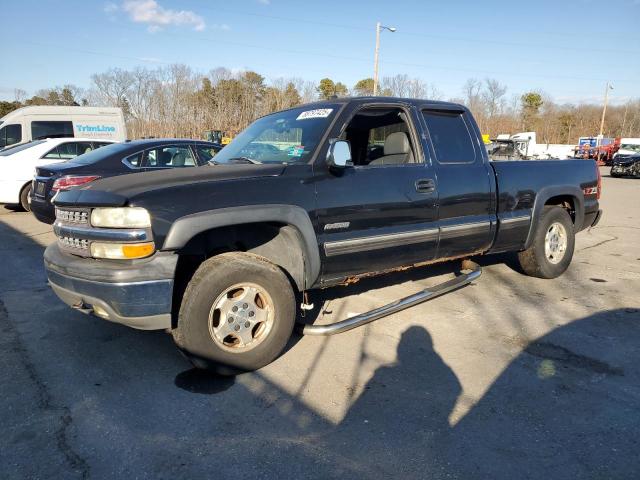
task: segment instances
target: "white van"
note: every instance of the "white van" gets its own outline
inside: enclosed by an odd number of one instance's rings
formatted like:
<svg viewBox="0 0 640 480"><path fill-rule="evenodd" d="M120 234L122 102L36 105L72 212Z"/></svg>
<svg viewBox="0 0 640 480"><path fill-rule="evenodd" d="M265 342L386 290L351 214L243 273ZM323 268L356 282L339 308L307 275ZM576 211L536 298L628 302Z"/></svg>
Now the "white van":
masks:
<svg viewBox="0 0 640 480"><path fill-rule="evenodd" d="M117 142L124 141L127 136L123 113L120 108L104 107L55 106L29 106L12 111L0 119L0 149L13 145L46 138L75 137L116 141Z"/></svg>
<svg viewBox="0 0 640 480"><path fill-rule="evenodd" d="M24 144L16 145L0 150L0 204L20 204L24 210L29 210L29 196L35 168L40 166L67 161L96 149L115 142L107 140L88 138L55 138L51 139L35 140Z"/></svg>

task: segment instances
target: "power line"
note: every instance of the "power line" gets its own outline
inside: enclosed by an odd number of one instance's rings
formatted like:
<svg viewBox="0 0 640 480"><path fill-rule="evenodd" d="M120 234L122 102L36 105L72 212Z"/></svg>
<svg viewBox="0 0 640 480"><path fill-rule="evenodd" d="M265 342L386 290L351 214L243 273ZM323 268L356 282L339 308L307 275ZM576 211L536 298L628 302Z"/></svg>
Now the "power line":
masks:
<svg viewBox="0 0 640 480"><path fill-rule="evenodd" d="M557 44L549 45L535 43L517 42L513 42L498 40L492 40L455 36L408 31L401 29L397 33L404 35L418 37L458 41L477 45L482 42L497 45L550 49L555 50L563 50L581 52L589 51L590 52L611 53L632 54L640 54L640 51L583 47L570 47L558 46ZM352 30L373 32L372 27L343 24L297 17L290 17L275 15L220 8L200 7L202 11L211 11L217 13L222 12L234 15L263 18L297 24L301 23ZM554 33L545 33L545 35L550 35L571 38L575 38L575 34L565 34L558 32ZM611 34L607 33L610 36L617 36L623 38L636 38L636 35L627 35L616 33ZM540 32L528 32L534 35L540 35Z"/></svg>
<svg viewBox="0 0 640 480"><path fill-rule="evenodd" d="M538 78L572 80L583 80L602 82L608 80L603 78L587 77L580 75L558 75L544 74L532 72L521 73L510 71L481 70L468 68L446 66L435 64L425 64L384 60L380 60L381 65L393 65L433 70L454 71L468 73L475 75L496 75L504 77L515 77ZM276 47L276 48L263 45L259 45L207 37L197 34L188 34L169 32L164 32L163 35L179 38L183 38L242 47L267 51L328 58L342 60L346 60L352 62L369 63L370 59L320 52L314 52ZM637 80L627 79L614 79L618 83L624 83L637 82ZM115 27L130 31L131 27L121 26Z"/></svg>

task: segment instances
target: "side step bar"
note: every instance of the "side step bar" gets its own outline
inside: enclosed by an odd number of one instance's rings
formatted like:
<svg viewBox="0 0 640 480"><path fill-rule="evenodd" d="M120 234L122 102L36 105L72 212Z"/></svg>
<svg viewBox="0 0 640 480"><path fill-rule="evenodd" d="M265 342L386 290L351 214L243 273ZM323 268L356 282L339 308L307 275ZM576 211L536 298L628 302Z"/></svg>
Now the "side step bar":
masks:
<svg viewBox="0 0 640 480"><path fill-rule="evenodd" d="M398 300L386 305L364 313L331 324L325 325L297 324L297 328L298 332L304 335L308 335L327 336L342 333L348 331L403 310L409 308L458 289L469 284L481 275L481 267L474 262L465 259L462 263L462 273L454 278L435 286L431 287L420 292Z"/></svg>

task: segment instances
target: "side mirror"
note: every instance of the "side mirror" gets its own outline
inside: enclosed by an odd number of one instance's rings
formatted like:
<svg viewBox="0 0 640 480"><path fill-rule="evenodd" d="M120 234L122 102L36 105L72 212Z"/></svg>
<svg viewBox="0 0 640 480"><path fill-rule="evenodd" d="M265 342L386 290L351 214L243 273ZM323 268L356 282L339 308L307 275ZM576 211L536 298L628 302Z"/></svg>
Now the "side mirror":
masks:
<svg viewBox="0 0 640 480"><path fill-rule="evenodd" d="M335 168L339 168L341 169L351 165L351 157L350 144L348 141L340 140L334 140L330 146L327 155L327 162L330 167Z"/></svg>

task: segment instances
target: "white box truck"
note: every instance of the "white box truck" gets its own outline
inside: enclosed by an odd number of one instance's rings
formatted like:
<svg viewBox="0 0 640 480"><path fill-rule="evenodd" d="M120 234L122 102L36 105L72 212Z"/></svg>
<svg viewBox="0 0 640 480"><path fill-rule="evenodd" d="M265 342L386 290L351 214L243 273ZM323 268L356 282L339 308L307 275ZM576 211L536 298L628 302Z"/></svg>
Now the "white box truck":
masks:
<svg viewBox="0 0 640 480"><path fill-rule="evenodd" d="M56 106L30 106L17 109L0 118L0 149L8 146L45 138L76 137L117 141L125 141L127 136L123 113L120 108L106 107Z"/></svg>

